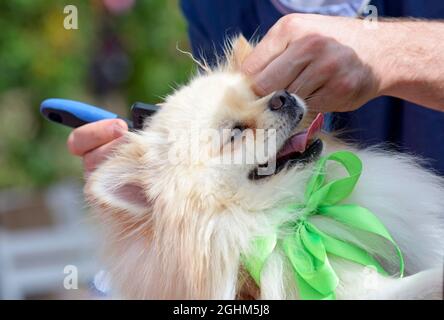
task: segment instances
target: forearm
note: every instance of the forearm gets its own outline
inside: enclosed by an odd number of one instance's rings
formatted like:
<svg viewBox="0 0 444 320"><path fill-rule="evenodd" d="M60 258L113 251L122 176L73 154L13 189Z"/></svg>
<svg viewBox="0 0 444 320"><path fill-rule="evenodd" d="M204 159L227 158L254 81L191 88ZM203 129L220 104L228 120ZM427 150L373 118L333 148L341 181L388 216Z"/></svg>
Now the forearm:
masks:
<svg viewBox="0 0 444 320"><path fill-rule="evenodd" d="M377 31L382 44L375 67L380 78L380 94L397 97L434 109L444 111L444 22L406 21L393 21L391 22L382 22L380 27Z"/></svg>

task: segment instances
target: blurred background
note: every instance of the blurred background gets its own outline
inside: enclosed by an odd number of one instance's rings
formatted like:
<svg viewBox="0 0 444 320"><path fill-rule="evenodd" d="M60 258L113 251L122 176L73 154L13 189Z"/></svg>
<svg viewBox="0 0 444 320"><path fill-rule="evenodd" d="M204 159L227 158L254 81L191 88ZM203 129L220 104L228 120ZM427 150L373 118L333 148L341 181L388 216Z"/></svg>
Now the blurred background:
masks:
<svg viewBox="0 0 444 320"><path fill-rule="evenodd" d="M15 0L0 1L0 299L30 299L96 298L102 296L92 284L107 285L100 278L103 274L98 261L96 233L83 202L81 160L68 154L65 144L70 129L46 121L39 113L39 104L46 98L55 97L78 100L104 107L123 116L127 116L131 104L136 101L156 103L189 77L193 69L190 59L175 48L189 51L185 22L180 13L176 0L72 0L68 2L57 0ZM78 9L78 29L64 29L64 7L72 4Z"/></svg>

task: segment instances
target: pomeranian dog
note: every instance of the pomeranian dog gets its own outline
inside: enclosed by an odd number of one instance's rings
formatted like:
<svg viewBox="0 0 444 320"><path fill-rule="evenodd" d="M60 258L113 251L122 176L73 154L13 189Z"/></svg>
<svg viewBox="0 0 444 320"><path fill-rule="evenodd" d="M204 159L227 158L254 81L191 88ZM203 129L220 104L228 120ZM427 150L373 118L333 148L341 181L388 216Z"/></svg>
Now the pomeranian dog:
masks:
<svg viewBox="0 0 444 320"><path fill-rule="evenodd" d="M242 61L253 48L242 36L233 41L224 58L217 67L200 72L192 81L169 96L156 114L146 121L143 131L127 134L127 140L89 178L85 187L85 194L104 229L104 254L111 277L114 297L135 299L303 299L290 259L281 246L276 246L269 254L256 279L246 266L245 257L251 256L253 240L275 233L278 240L286 235L278 229L289 221L299 221L304 206L287 211L278 209L296 203L304 203L304 193L320 158L338 151L351 151L361 159L363 165L362 174L354 189L341 203L358 205L367 209L381 221L401 250L405 264L404 277L392 272L385 274L346 258L327 252L329 265L338 279L334 287L335 299L442 299L442 284L444 241L444 179L422 168L413 157L385 151L381 148L359 149L320 132L323 116L311 117L303 100L285 91L279 91L262 98L255 96L248 79L238 71ZM313 215L307 218L316 228L378 257L385 270L399 270L400 258L388 239L361 230L346 227L327 217ZM257 145L269 147L266 155L248 160L244 149L246 131ZM326 168L328 179L343 177L345 171L340 165L328 162ZM212 133L210 139L193 139L193 133L210 129ZM240 154L241 161L212 161L223 156L234 160ZM223 133L215 138L214 132Z"/></svg>

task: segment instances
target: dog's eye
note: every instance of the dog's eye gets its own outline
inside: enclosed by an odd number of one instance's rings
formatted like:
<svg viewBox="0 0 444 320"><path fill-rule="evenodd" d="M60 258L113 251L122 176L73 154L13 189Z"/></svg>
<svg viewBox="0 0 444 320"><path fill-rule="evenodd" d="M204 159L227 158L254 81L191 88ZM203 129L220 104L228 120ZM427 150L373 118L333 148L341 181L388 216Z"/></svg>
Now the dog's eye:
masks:
<svg viewBox="0 0 444 320"><path fill-rule="evenodd" d="M243 132L246 128L247 127L239 123L237 123L233 128L232 130L234 131L235 130L239 130L237 131Z"/></svg>
<svg viewBox="0 0 444 320"><path fill-rule="evenodd" d="M237 138L242 135L243 131L246 129L248 129L243 125L238 123L232 128L231 133L231 142L232 142Z"/></svg>

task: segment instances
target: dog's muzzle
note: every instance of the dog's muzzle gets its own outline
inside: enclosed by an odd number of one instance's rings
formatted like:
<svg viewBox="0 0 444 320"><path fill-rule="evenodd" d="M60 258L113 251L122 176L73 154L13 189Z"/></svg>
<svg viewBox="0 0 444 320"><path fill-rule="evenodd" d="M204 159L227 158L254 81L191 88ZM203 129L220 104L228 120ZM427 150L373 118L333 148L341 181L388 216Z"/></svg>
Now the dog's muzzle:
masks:
<svg viewBox="0 0 444 320"><path fill-rule="evenodd" d="M304 106L299 103L295 97L285 90L281 90L276 92L270 99L268 105L269 109L274 112L280 112L285 113L293 119L298 121L302 120L305 110Z"/></svg>

